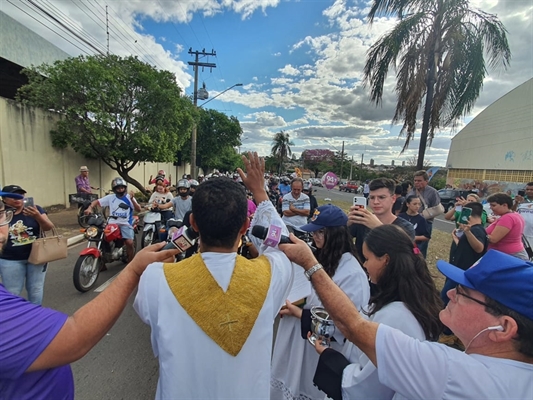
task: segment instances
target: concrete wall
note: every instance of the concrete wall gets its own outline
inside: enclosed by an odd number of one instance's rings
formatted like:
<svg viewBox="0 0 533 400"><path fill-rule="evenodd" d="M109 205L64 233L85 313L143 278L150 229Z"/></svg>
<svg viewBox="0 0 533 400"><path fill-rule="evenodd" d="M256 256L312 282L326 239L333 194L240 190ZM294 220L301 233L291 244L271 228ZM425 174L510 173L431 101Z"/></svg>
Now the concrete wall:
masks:
<svg viewBox="0 0 533 400"><path fill-rule="evenodd" d="M74 179L79 173L79 167L86 164L90 171L89 177L92 186L110 190L110 182L118 174L103 163L97 160L90 160L76 153L70 148L62 150L53 148L51 144L50 131L59 117L55 114L31 107L23 106L11 100L0 97L0 185L16 184L28 191L27 196L33 196L36 203L44 207L61 204L68 206L68 194L76 191ZM170 163L142 163L133 169L130 175L146 186L150 175L156 175L159 169L164 169L174 184L184 173L190 173L189 165L175 166Z"/></svg>
<svg viewBox="0 0 533 400"><path fill-rule="evenodd" d="M40 65L43 63L53 64L56 60L62 60L71 56L61 50L31 30L6 14L0 11L0 56L10 61L23 67L28 67L32 65Z"/></svg>

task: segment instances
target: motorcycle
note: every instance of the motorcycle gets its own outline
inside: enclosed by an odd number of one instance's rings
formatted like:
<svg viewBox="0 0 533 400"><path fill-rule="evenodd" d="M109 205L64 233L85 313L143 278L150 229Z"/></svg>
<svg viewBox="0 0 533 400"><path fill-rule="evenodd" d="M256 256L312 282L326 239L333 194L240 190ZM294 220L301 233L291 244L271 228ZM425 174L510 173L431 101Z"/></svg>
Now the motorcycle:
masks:
<svg viewBox="0 0 533 400"><path fill-rule="evenodd" d="M96 283L101 269L108 263L119 260L127 264L128 258L124 239L122 238L120 228L118 224L111 222L117 217L111 216L107 218L100 214L91 214L88 219L88 227L85 232L85 236L88 240L87 247L81 251L80 255L75 265L73 273L73 281L75 288L81 292L88 292ZM133 227L134 233L138 233L138 217L134 215ZM124 210L129 208L128 204L123 203L118 206ZM133 241L135 247L135 238Z"/></svg>
<svg viewBox="0 0 533 400"><path fill-rule="evenodd" d="M164 224L162 213L160 209L156 207L157 208L150 208L148 212L144 215L143 220L143 232L141 238L141 248L143 248L159 242L159 234L161 229L165 227L161 226Z"/></svg>

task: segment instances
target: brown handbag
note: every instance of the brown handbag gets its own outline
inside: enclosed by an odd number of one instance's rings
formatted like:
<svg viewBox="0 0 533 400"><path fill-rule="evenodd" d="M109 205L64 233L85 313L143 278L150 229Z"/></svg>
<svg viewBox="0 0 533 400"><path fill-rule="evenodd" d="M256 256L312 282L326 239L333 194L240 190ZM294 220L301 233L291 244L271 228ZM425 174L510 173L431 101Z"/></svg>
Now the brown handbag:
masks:
<svg viewBox="0 0 533 400"><path fill-rule="evenodd" d="M62 235L59 235L54 226L49 237L45 231L41 231L41 237L37 239L32 243L32 247L28 262L37 265L42 264L57 260L66 258L68 254L67 245L67 238Z"/></svg>

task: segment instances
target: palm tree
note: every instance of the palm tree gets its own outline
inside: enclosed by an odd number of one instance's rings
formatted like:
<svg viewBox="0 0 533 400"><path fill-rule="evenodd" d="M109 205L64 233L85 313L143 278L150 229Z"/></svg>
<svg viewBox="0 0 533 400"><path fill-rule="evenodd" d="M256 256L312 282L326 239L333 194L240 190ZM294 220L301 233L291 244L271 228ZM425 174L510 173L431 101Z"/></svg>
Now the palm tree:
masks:
<svg viewBox="0 0 533 400"><path fill-rule="evenodd" d="M469 0L374 0L368 16L370 23L379 15L397 14L400 21L391 31L383 36L370 48L364 71L364 83L371 88L371 99L377 106L381 103L386 76L391 65L396 69L396 91L398 100L392 123L404 121L400 136L407 136L401 153L407 149L416 129L417 113L421 110L424 98L423 116L417 168L422 170L426 147L432 143L436 130L442 127L456 127L458 119L471 111L480 93L486 73L485 53L490 67L508 66L511 56L505 28L496 16L469 7Z"/></svg>
<svg viewBox="0 0 533 400"><path fill-rule="evenodd" d="M292 153L290 146L295 145L290 140L289 134L283 131L279 131L281 132L276 133L273 139L272 144L271 155L278 160L279 166L278 174L281 175L283 163Z"/></svg>

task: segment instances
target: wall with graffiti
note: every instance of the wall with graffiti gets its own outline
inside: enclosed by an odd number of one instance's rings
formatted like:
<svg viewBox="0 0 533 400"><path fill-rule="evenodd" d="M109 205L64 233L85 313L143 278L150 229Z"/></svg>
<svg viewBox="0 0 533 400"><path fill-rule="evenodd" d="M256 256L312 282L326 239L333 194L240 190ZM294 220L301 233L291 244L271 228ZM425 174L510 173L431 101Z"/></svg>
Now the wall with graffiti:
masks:
<svg viewBox="0 0 533 400"><path fill-rule="evenodd" d="M509 194L513 197L517 194L518 190L526 188L524 183L509 182L501 181L479 180L469 179L448 177L446 182L449 187L455 188L463 190L468 190L476 192L482 199L492 194L502 192Z"/></svg>

